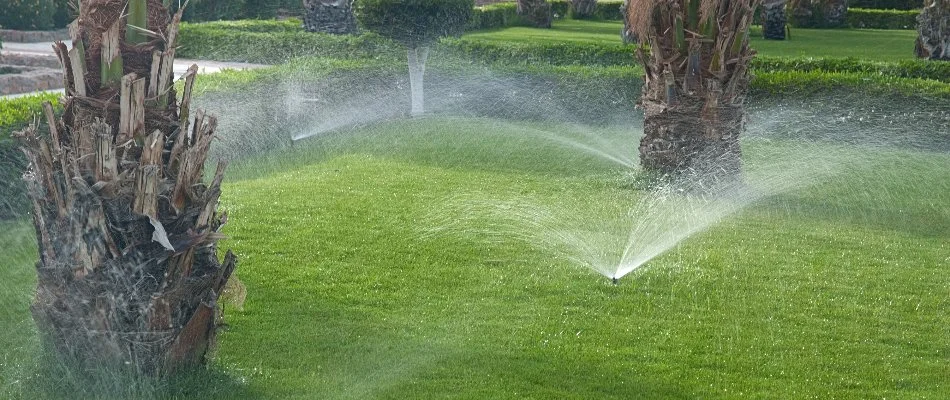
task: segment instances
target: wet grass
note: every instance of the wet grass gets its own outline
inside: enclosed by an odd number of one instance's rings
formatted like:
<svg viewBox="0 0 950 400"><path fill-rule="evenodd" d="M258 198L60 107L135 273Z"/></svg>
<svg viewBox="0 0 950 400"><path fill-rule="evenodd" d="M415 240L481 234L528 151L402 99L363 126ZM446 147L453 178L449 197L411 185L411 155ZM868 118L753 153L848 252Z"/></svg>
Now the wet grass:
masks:
<svg viewBox="0 0 950 400"><path fill-rule="evenodd" d="M676 247L614 285L592 271L513 236L485 234L495 228L485 216L457 214L443 205L461 196L470 203L519 202L557 211L592 215L643 193L619 164L547 141L544 135L567 131L572 138L584 137L577 127L483 120L430 118L383 123L354 132L327 134L299 142L289 153L270 153L234 165L223 201L231 216L225 246L240 255L239 275L249 290L244 310L226 309L227 324L213 367L218 376L201 395L168 387L156 397L369 398L796 398L938 398L948 391L950 344L950 251L950 178L948 154L881 148L834 147L837 169L814 182L755 204ZM33 384L49 372L32 362L37 345L28 310L33 246L26 223L0 229L2 249L23 249L0 255L0 322L8 333L1 335L0 397L27 398L62 392ZM752 177L770 157L799 150L795 141L750 141L744 146ZM472 226L443 235L425 235L436 216L472 221ZM625 131L602 128L597 135L622 139Z"/></svg>
<svg viewBox="0 0 950 400"><path fill-rule="evenodd" d="M917 33L913 30L839 29L833 30L793 28L789 40L781 41L762 40L760 27L752 27L751 42L760 55L775 57L832 57L836 58L849 57L875 61L889 61L910 60L915 58L913 51ZM569 42L599 44L620 44L619 33L623 23L618 21L584 21L566 19L555 21L552 29L537 29L525 27L515 27L465 34L465 39L476 40L546 44Z"/></svg>

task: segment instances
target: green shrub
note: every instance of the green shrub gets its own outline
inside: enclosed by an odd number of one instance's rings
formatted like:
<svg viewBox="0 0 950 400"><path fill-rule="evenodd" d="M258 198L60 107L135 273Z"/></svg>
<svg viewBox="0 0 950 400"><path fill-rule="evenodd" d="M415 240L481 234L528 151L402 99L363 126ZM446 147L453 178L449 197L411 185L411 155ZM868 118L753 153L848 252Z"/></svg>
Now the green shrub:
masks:
<svg viewBox="0 0 950 400"><path fill-rule="evenodd" d="M917 10L907 10L909 11L848 8L847 25L853 28L884 29L915 29L917 22L917 17L921 11Z"/></svg>
<svg viewBox="0 0 950 400"><path fill-rule="evenodd" d="M303 5L303 0L245 0L244 11L244 16L247 18L271 19L279 16L288 16L302 17L305 12Z"/></svg>
<svg viewBox="0 0 950 400"><path fill-rule="evenodd" d="M623 0L602 0L597 2L597 6L594 14L590 17L584 19L603 20L623 20L620 10ZM564 17L571 16L571 5L570 0L553 0L551 2L553 11L556 17Z"/></svg>
<svg viewBox="0 0 950 400"><path fill-rule="evenodd" d="M221 61L233 61L272 64L284 62L293 58L304 56L314 56L334 58L355 58L384 57L393 55L396 47L392 42L372 34L358 35L333 35L304 32L296 22L265 22L240 21L191 24L182 24L179 39L180 47L176 54L183 58L207 59ZM248 32L233 28L239 26L246 26L260 31Z"/></svg>
<svg viewBox="0 0 950 400"><path fill-rule="evenodd" d="M563 18L569 15L571 7L569 0L556 0L550 1L552 8L552 12L555 18Z"/></svg>
<svg viewBox="0 0 950 400"><path fill-rule="evenodd" d="M848 58L839 59L831 58L785 58L763 57L759 56L752 61L752 68L757 72L775 72L788 71L811 72L844 73L855 73L873 76L930 80L950 84L950 63L935 63L922 60L907 60L896 62L877 62Z"/></svg>
<svg viewBox="0 0 950 400"><path fill-rule="evenodd" d="M474 8L473 0L360 0L357 4L357 18L365 28L402 44L409 48L415 48L429 45L442 37L461 35L470 19Z"/></svg>
<svg viewBox="0 0 950 400"><path fill-rule="evenodd" d="M245 0L191 0L186 8L182 18L183 20L193 22L242 19L246 17L245 8ZM172 10L177 9L177 2L173 1Z"/></svg>
<svg viewBox="0 0 950 400"><path fill-rule="evenodd" d="M465 30L471 30L494 29L518 25L520 20L517 14L517 7L515 3L498 3L479 7L475 7L468 24Z"/></svg>
<svg viewBox="0 0 950 400"><path fill-rule="evenodd" d="M40 112L44 101L52 101L57 113L61 112L58 101L59 94L53 93L0 100L0 184L0 221L26 215L29 210L29 203L25 194L25 185L21 178L22 174L26 167L26 160L23 154L19 149L19 144L10 137L12 133L24 129L34 120L34 116Z"/></svg>
<svg viewBox="0 0 950 400"><path fill-rule="evenodd" d="M923 7L923 0L849 0L848 4L849 8L849 13L851 8L872 9L909 10L920 9Z"/></svg>
<svg viewBox="0 0 950 400"><path fill-rule="evenodd" d="M614 44L559 42L531 43L482 41L478 40L469 40L464 39L445 39L440 43L445 48L454 50L469 57L488 62L508 62L515 60L519 63L529 64L538 63L556 65L594 65L603 66L626 65L635 65L633 47L618 43Z"/></svg>
<svg viewBox="0 0 950 400"><path fill-rule="evenodd" d="M29 30L48 30L60 28L56 23L55 18L58 9L57 0L0 0L0 26L6 29Z"/></svg>

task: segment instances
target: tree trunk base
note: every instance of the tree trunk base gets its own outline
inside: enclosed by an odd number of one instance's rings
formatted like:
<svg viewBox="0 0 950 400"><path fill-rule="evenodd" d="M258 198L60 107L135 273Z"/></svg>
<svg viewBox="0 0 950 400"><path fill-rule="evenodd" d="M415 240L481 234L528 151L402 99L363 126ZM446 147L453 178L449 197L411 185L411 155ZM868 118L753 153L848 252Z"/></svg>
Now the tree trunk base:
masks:
<svg viewBox="0 0 950 400"><path fill-rule="evenodd" d="M304 0L304 4L306 11L304 18L303 24L306 31L333 34L358 34L359 30L357 24L353 11L353 0L337 0L330 2L318 0Z"/></svg>
<svg viewBox="0 0 950 400"><path fill-rule="evenodd" d="M742 179L741 151L738 138L743 128L743 110L741 106L720 107L714 110L704 110L701 102L684 98L682 102L669 107L658 104L645 106L644 135L640 142L639 150L642 166L645 170L659 174L685 186L690 190L704 191L727 184L731 184Z"/></svg>
<svg viewBox="0 0 950 400"><path fill-rule="evenodd" d="M764 39L775 40L786 40L786 25L787 21L785 8L785 4L783 1L780 5L770 8L763 4L761 14L763 33Z"/></svg>
<svg viewBox="0 0 950 400"><path fill-rule="evenodd" d="M552 5L544 0L518 0L517 5L517 13L525 22L534 27L541 28L551 28L553 19Z"/></svg>

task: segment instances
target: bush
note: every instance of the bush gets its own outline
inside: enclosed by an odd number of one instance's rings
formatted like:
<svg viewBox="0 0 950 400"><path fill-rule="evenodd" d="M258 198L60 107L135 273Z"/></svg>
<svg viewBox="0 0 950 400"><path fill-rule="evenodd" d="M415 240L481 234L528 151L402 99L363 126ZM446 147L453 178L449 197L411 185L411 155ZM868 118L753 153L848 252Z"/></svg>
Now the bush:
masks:
<svg viewBox="0 0 950 400"><path fill-rule="evenodd" d="M474 6L473 0L360 0L357 4L357 18L365 28L402 44L409 48L423 47L435 42L441 37L461 35L470 20Z"/></svg>
<svg viewBox="0 0 950 400"><path fill-rule="evenodd" d="M247 18L271 19L279 16L288 16L302 17L305 13L302 0L245 0L244 11L244 16Z"/></svg>
<svg viewBox="0 0 950 400"><path fill-rule="evenodd" d="M186 8L182 20L195 22L204 21L231 20L241 19L246 17L245 8L245 0L191 0ZM177 9L177 2L173 2L172 10Z"/></svg>
<svg viewBox="0 0 950 400"><path fill-rule="evenodd" d="M903 11L897 10L888 10L849 8L847 16L847 26L854 28L883 29L915 29L920 11L916 10Z"/></svg>
<svg viewBox="0 0 950 400"><path fill-rule="evenodd" d="M0 188L0 221L19 217L27 214L30 208L25 189L25 185L21 177L27 165L25 157L19 149L19 143L11 138L11 134L27 127L34 119L34 115L40 112L43 101L51 101L57 113L61 112L57 99L60 94L51 93L39 95L21 97L8 100L0 100L0 180L3 184Z"/></svg>
<svg viewBox="0 0 950 400"><path fill-rule="evenodd" d="M849 12L851 8L874 9L907 10L920 10L923 6L923 0L848 0Z"/></svg>
<svg viewBox="0 0 950 400"><path fill-rule="evenodd" d="M0 26L7 29L28 30L49 30L66 27L57 25L55 19L58 7L57 0L0 0Z"/></svg>
<svg viewBox="0 0 950 400"><path fill-rule="evenodd" d="M862 74L867 76L921 79L936 81L946 84L950 84L950 63L935 63L922 60L908 60L897 62L875 62L849 58L838 59L830 58L798 58L794 59L765 57L758 56L752 61L752 68L757 72L786 72L790 71L809 72L840 73Z"/></svg>
<svg viewBox="0 0 950 400"><path fill-rule="evenodd" d="M494 42L462 39L445 39L440 43L444 47L476 59L488 62L508 62L515 60L520 63L532 64L537 63L556 65L591 65L606 66L625 65L629 66L635 64L633 46L619 44L604 44L586 43L580 44L569 42L534 43Z"/></svg>
<svg viewBox="0 0 950 400"><path fill-rule="evenodd" d="M602 0L597 2L597 6L594 14L590 17L584 19L603 20L623 20L620 10L623 0ZM551 4L556 17L561 17L572 16L570 0L552 0Z"/></svg>
<svg viewBox="0 0 950 400"><path fill-rule="evenodd" d="M518 43L471 40L462 38L442 40L441 46L470 58L497 63L515 63L534 64L568 65L629 66L637 65L633 55L633 46L618 44L580 44L568 42L556 43ZM752 60L752 68L756 71L770 72L789 71L841 73L852 73L873 76L885 76L901 78L926 79L950 84L950 63L935 63L922 60L908 60L897 62L877 62L848 58L783 58L758 56Z"/></svg>
<svg viewBox="0 0 950 400"><path fill-rule="evenodd" d="M376 35L333 35L304 32L297 22L267 22L240 21L236 22L219 22L195 24L183 23L180 30L178 56L184 58L208 59L220 61L234 61L271 64L284 62L293 58L304 56L316 56L333 58L368 57L376 57L393 55L396 46L391 42ZM250 27L259 31L250 32L234 29L240 26Z"/></svg>
<svg viewBox="0 0 950 400"><path fill-rule="evenodd" d="M498 3L474 8L472 15L466 27L466 30L476 30L500 28L517 25L520 21L517 12L517 7L515 3Z"/></svg>

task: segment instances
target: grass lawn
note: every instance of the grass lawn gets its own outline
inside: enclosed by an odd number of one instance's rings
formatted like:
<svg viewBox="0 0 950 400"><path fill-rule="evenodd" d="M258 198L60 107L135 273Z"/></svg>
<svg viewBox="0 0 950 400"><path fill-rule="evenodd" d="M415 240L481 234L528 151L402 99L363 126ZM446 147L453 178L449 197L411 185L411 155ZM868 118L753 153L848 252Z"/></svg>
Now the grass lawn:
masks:
<svg viewBox="0 0 950 400"><path fill-rule="evenodd" d="M750 139L743 145L752 183L767 178L775 157L822 151L831 165L804 160L784 178L800 181L798 188L758 202L675 247L614 285L552 246L539 246L533 235L553 230L592 231L646 196L622 164L566 144L589 139L587 127L477 119L428 118L391 122L305 140L287 153L265 155L234 165L222 199L231 216L223 246L240 254L239 275L249 290L244 310L226 309L227 324L213 367L220 373L204 381L196 394L167 386L159 392L186 398L618 398L938 398L950 390L950 293L950 208L950 155L905 150L824 145L807 148L794 141ZM31 230L24 224L6 224L0 233L0 253L0 355L0 397L34 398L46 395L35 361L37 343L28 310L33 277ZM595 147L620 160L625 151L612 146L631 141L629 129L598 128L595 136L607 140Z"/></svg>
<svg viewBox="0 0 950 400"><path fill-rule="evenodd" d="M792 28L791 39L784 41L767 41L761 38L761 28L757 26L752 28L752 47L764 56L785 57L850 57L878 61L894 61L914 59L913 47L917 36L916 30L904 30L841 29L837 30L802 29ZM620 44L619 33L623 23L616 21L583 21L563 19L555 21L552 29L539 29L524 27L516 27L466 34L464 38L476 40L545 43L552 43L569 41L586 43Z"/></svg>

